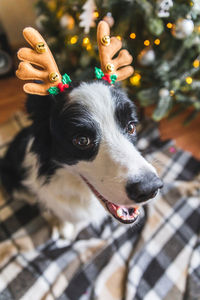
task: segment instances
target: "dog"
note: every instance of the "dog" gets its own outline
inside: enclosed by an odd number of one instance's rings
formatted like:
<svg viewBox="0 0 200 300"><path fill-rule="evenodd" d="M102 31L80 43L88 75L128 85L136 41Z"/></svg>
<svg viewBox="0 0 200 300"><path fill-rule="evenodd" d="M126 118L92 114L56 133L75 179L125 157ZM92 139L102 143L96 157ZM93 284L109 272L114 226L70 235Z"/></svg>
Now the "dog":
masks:
<svg viewBox="0 0 200 300"><path fill-rule="evenodd" d="M136 148L136 129L137 119L135 106L124 91L119 87L109 84L105 81L97 80L96 81L73 83L70 88L59 94L43 96L33 95L29 96L26 104L27 110L33 123L18 134L10 145L5 156L1 162L1 180L5 190L15 198L34 198L61 220L65 229L65 237L71 240L75 238L79 230L90 223L100 223L105 216L110 215L120 223L133 225L137 223L140 207L155 197L163 185L154 168L142 156Z"/></svg>

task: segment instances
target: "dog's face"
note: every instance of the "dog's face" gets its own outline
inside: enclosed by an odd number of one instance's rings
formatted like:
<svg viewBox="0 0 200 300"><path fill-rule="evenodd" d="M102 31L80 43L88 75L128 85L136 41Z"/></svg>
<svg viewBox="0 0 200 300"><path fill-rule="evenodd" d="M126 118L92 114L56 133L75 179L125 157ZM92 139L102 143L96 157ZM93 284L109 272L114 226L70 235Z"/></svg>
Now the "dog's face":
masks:
<svg viewBox="0 0 200 300"><path fill-rule="evenodd" d="M133 223L137 218L138 211L136 207L141 204L146 203L149 199L153 198L162 186L161 180L157 177L155 169L142 157L135 147L136 135L136 130L135 126L137 122L135 107L122 90L98 81L88 83L82 83L67 93L58 96L57 103L51 113L50 125L53 144L52 154L55 161L81 177L97 197L108 212L120 221L124 223Z"/></svg>

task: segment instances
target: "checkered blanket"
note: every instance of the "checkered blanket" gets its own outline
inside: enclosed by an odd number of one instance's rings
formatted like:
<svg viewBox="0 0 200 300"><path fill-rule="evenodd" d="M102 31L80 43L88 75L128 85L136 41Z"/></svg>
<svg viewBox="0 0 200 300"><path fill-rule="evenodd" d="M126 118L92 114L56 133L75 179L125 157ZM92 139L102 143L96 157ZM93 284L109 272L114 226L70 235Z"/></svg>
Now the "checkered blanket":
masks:
<svg viewBox="0 0 200 300"><path fill-rule="evenodd" d="M177 300L181 299L188 300L200 299L200 202L199 183L194 180L200 171L200 162L196 160L188 153L176 148L172 142L160 142L157 128L150 124L146 129L142 130L138 145L149 161L157 166L159 173L165 182L165 186L159 199L145 209L143 218L137 228L121 225L109 217L98 228L91 225L80 232L75 241L71 245L57 234L52 235L49 225L37 206L5 197L1 191L0 195L0 300L16 299L31 300L47 299L72 300L97 300ZM0 156L4 152L13 135L21 128L27 124L25 116L21 113L17 113L10 121L0 127Z"/></svg>

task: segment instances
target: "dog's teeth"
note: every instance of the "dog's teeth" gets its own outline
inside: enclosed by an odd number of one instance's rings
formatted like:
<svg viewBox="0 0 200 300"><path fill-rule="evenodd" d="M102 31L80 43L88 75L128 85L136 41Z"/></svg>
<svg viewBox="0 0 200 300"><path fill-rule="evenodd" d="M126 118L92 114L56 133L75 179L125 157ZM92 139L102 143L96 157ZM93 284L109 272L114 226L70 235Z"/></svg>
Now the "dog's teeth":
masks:
<svg viewBox="0 0 200 300"><path fill-rule="evenodd" d="M140 213L139 209L136 209L134 213L136 216L140 214Z"/></svg>
<svg viewBox="0 0 200 300"><path fill-rule="evenodd" d="M123 211L122 208L119 207L116 212L117 212L117 216L120 217L124 216L123 215Z"/></svg>
<svg viewBox="0 0 200 300"><path fill-rule="evenodd" d="M140 211L138 210L136 210L133 215L135 219L140 213Z"/></svg>

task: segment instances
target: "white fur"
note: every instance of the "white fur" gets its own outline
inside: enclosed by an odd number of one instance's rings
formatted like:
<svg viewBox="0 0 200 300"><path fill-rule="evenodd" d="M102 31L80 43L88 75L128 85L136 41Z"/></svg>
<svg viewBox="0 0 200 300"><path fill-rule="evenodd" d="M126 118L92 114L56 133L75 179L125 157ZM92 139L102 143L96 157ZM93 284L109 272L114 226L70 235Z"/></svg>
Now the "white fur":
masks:
<svg viewBox="0 0 200 300"><path fill-rule="evenodd" d="M24 162L24 166L29 169L29 175L26 180L23 181L23 183L31 192L35 194L42 203L63 221L68 221L74 223L94 218L94 222L97 216L93 212L94 208L99 210L100 214L105 214L103 209L92 192L90 190L83 181L80 176L71 172L69 167L58 169L54 175L51 179L49 183L44 184L45 178L41 176L38 180L37 172L39 167L37 164L38 161L36 155L31 152L28 152Z"/></svg>
<svg viewBox="0 0 200 300"><path fill-rule="evenodd" d="M32 193L36 195L39 201L49 209L64 222L70 222L74 224L80 223L85 225L91 222L99 222L108 214L100 202L94 195L79 175L83 175L96 189L100 193L108 200L117 204L129 205L133 205L133 201L128 198L125 190L125 186L129 178L135 179L147 170L155 172L155 170L140 154L132 144L120 131L114 117L115 109L109 88L102 83L96 82L91 84L84 83L70 93L70 102L76 102L81 103L87 107L96 122L99 124L101 132L101 141L99 150L96 158L92 161L82 161L72 166L65 165L61 168L57 170L48 183L45 183L45 178L37 176L39 166L37 156L29 151L33 140L29 143L23 166L29 169L29 173L26 179L23 183ZM71 235L71 228L68 229Z"/></svg>

